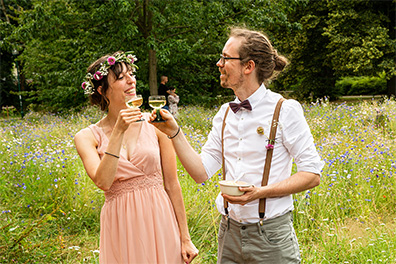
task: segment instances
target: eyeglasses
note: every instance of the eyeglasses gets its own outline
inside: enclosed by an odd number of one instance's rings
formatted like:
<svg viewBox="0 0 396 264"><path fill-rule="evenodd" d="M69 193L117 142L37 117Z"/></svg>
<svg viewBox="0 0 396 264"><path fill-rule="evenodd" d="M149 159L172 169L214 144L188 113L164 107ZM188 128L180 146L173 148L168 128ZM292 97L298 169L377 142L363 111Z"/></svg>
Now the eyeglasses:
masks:
<svg viewBox="0 0 396 264"><path fill-rule="evenodd" d="M224 65L226 60L242 60L242 58L236 57L225 57L224 55L220 54L220 63Z"/></svg>

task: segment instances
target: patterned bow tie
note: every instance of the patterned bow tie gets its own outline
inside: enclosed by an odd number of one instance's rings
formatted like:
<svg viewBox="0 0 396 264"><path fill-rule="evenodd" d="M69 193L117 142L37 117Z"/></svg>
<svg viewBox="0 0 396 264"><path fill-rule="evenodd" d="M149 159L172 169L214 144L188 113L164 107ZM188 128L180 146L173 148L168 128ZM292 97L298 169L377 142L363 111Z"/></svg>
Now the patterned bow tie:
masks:
<svg viewBox="0 0 396 264"><path fill-rule="evenodd" d="M244 108L251 111L252 109L252 108L249 101L248 100L244 100L244 101L238 104L239 103L230 102L229 105L233 112L236 113L237 113L240 108Z"/></svg>

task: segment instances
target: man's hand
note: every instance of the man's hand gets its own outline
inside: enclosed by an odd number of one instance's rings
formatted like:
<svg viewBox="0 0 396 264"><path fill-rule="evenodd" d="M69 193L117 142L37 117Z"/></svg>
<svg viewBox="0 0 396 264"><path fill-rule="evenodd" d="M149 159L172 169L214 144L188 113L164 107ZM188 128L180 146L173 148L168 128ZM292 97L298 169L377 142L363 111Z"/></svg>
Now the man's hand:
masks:
<svg viewBox="0 0 396 264"><path fill-rule="evenodd" d="M222 193L223 198L230 203L244 205L250 202L265 197L260 197L261 193L261 187L251 186L249 187L239 187L239 191L246 192L243 195L239 196L233 196L227 195Z"/></svg>
<svg viewBox="0 0 396 264"><path fill-rule="evenodd" d="M160 114L163 120L167 121L165 122L152 122L157 118L157 114L155 108L152 112L151 116L149 118L149 122L157 128L162 132L169 136L174 136L177 132L179 128L179 126L173 116L170 112L164 109L160 109Z"/></svg>

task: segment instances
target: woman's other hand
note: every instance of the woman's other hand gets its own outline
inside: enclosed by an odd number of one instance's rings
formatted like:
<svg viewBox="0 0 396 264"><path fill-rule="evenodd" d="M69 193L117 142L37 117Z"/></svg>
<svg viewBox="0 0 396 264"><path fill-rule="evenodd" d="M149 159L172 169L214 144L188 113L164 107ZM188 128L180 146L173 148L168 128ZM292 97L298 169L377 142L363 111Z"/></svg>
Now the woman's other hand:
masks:
<svg viewBox="0 0 396 264"><path fill-rule="evenodd" d="M182 254L184 262L188 264L192 262L193 259L197 256L199 252L198 250L192 242L193 241L189 240L187 241L183 241L182 244Z"/></svg>

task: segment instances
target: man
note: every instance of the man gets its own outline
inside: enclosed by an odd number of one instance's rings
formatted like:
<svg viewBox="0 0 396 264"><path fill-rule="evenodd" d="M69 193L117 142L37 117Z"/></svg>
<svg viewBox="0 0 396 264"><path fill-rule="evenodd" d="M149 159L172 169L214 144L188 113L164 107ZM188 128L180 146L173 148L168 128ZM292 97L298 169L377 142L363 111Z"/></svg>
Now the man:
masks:
<svg viewBox="0 0 396 264"><path fill-rule="evenodd" d="M169 111L169 107L168 96L170 93L170 89L166 84L168 81L168 77L166 76L161 76L160 81L161 81L159 87L158 91L158 95L164 95L166 99L166 105L162 108Z"/></svg>
<svg viewBox="0 0 396 264"><path fill-rule="evenodd" d="M281 71L288 61L276 52L267 38L261 33L244 29L233 29L223 49L220 60L215 64L219 67L221 87L232 89L236 96L234 103L249 101L250 107L237 109L228 113L223 131L223 120L229 104L223 105L213 120L213 126L200 155L195 152L170 114L161 110L161 116L169 121L155 125L171 139L182 164L197 183L201 183L216 173L222 166L222 147L224 143L224 160L226 179L245 181L254 186L239 189L245 193L241 196L230 196L220 193L216 200L217 207L222 216L219 233L218 263L300 263L301 259L297 240L292 223L293 194L315 187L320 183L320 174L323 164L315 148L312 135L303 114L302 106L294 100L285 100L281 108L275 141L267 142L275 107L281 96L267 89L262 82L273 77L274 70ZM261 186L268 145L273 144L273 156L267 186ZM259 213L259 202L260 198L266 198L264 218ZM297 173L291 175L293 158L297 166ZM228 201L228 216L223 200ZM151 120L155 117L154 111ZM222 145L222 134L224 138Z"/></svg>

